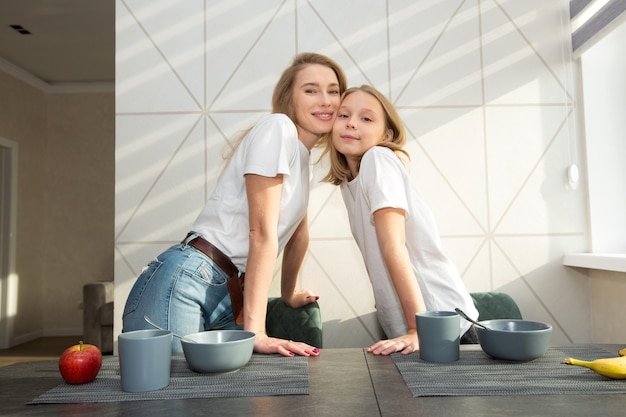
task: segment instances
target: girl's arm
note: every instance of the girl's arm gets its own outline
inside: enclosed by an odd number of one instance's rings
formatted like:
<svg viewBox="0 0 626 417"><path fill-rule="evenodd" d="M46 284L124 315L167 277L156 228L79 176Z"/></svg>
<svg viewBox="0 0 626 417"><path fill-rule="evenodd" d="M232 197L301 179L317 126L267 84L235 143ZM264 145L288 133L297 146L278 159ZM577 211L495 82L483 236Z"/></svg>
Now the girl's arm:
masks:
<svg viewBox="0 0 626 417"><path fill-rule="evenodd" d="M281 299L288 305L293 308L297 308L315 301L320 298L305 288L296 291L297 278L309 243L309 233L307 216L305 216L301 222L285 247L283 254L281 288Z"/></svg>
<svg viewBox="0 0 626 417"><path fill-rule="evenodd" d="M266 333L265 327L268 295L278 253L278 238L277 231L280 212L280 203L282 188L282 174L275 177L265 177L248 173L246 177L246 187L249 210L249 251L246 269L244 297L244 329L256 333L254 351L261 353L279 353L286 356L292 356L296 354L307 355L311 354L312 348L305 344L289 342L281 339L269 338Z"/></svg>
<svg viewBox="0 0 626 417"><path fill-rule="evenodd" d="M413 352L418 349L418 340L414 313L425 310L425 305L420 288L414 274L406 245L405 228L405 210L394 208L383 208L374 213L374 220L377 237L383 258L392 280L394 287L399 298L408 328L407 334L395 339L380 341L367 350L376 354L387 354L399 351L406 354Z"/></svg>

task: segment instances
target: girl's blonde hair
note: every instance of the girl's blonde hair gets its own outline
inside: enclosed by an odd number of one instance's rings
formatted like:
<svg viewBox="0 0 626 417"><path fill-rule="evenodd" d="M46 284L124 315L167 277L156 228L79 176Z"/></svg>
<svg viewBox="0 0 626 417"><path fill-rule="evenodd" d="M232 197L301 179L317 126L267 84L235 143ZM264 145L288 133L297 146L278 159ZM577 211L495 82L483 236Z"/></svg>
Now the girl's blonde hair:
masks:
<svg viewBox="0 0 626 417"><path fill-rule="evenodd" d="M288 116L296 124L296 112L293 100L294 85L297 74L305 67L316 64L325 66L333 70L337 78L340 94L343 94L347 88L347 79L343 70L335 61L325 55L309 52L304 52L295 56L291 64L283 72L273 91L272 102L272 113L282 113ZM237 138L235 144L224 159L229 159L239 144L252 128L252 126L241 133ZM323 134L324 138L330 134Z"/></svg>
<svg viewBox="0 0 626 417"><path fill-rule="evenodd" d="M397 111L391 102L380 92L375 88L369 85L362 85L359 87L353 87L346 90L342 97L342 101L351 94L358 91L369 94L375 98L382 106L385 117L386 129L392 130L392 136L391 140L382 141L375 146L383 146L389 148L395 152L398 157L403 156L410 158L409 154L404 148L406 141L406 134L404 126L400 117ZM350 173L349 167L345 156L337 151L332 142L332 134L324 137L323 142L324 149L319 159L328 153L330 161L329 172L321 181L338 185L345 181L349 181L353 179Z"/></svg>

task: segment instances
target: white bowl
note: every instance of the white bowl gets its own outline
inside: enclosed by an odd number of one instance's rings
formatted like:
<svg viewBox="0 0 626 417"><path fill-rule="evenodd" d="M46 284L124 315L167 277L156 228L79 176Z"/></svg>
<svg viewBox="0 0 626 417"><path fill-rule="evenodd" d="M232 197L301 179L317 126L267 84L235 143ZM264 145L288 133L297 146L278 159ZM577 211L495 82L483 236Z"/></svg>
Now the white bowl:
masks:
<svg viewBox="0 0 626 417"><path fill-rule="evenodd" d="M190 369L197 372L209 373L228 372L236 370L247 364L252 356L255 337L255 333L242 330L212 330L186 335L181 341L184 354L187 362Z"/></svg>

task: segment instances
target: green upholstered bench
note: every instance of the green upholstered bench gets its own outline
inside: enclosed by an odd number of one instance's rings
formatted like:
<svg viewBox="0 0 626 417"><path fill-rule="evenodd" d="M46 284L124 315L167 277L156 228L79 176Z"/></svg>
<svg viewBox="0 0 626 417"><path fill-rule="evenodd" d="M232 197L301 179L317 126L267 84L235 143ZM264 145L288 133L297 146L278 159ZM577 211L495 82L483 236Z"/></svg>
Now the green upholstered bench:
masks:
<svg viewBox="0 0 626 417"><path fill-rule="evenodd" d="M280 297L268 299L268 304L266 324L266 331L269 336L298 341L302 341L322 349L322 320L319 306L317 302L295 309L284 304ZM479 312L479 320L500 319L523 319L520 310L512 297L507 294L499 292L476 292L471 294L474 303Z"/></svg>
<svg viewBox="0 0 626 417"><path fill-rule="evenodd" d="M279 296L268 300L266 323L266 331L269 336L290 340L304 342L315 347L322 348L322 320L319 306L317 302L312 303L299 308L294 308L288 307Z"/></svg>
<svg viewBox="0 0 626 417"><path fill-rule="evenodd" d="M475 292L470 294L479 313L478 320L505 319L522 319L521 313L516 303L510 295L499 292Z"/></svg>

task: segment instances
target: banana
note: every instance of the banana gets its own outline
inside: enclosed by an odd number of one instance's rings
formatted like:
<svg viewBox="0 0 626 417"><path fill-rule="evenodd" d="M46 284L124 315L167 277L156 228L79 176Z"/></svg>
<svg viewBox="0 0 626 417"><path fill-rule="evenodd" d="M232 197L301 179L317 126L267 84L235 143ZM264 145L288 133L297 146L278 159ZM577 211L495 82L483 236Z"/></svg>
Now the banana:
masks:
<svg viewBox="0 0 626 417"><path fill-rule="evenodd" d="M618 351L619 356L626 356L626 348L624 348Z"/></svg>
<svg viewBox="0 0 626 417"><path fill-rule="evenodd" d="M626 379L626 356L620 356L618 357L597 359L592 361L585 361L572 358L567 358L562 362L567 364L589 368L595 372L606 377L614 379Z"/></svg>

